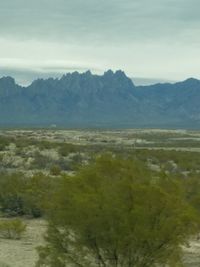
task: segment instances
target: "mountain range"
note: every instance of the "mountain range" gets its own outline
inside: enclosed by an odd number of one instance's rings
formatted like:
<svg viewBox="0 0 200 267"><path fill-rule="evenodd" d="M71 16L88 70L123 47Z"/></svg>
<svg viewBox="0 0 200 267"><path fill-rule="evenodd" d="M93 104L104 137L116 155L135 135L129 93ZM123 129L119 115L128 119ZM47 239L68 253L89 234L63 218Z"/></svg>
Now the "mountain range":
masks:
<svg viewBox="0 0 200 267"><path fill-rule="evenodd" d="M196 79L191 78L181 82L157 84L148 86L135 86L133 81L121 70L115 72L109 70L102 75L94 75L89 71L82 73L75 72L64 75L60 78L38 79L32 82L32 84L26 87L18 85L12 77L4 77L0 79L0 127L11 127L32 126L47 127L53 125L60 127L75 127L79 128L86 127L128 128L135 127L184 128L200 128L200 81Z"/></svg>

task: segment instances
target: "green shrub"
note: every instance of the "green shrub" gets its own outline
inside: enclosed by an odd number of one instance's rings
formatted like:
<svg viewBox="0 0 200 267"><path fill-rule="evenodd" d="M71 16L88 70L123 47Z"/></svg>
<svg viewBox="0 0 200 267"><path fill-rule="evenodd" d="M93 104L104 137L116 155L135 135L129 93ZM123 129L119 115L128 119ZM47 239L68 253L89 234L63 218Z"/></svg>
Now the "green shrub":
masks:
<svg viewBox="0 0 200 267"><path fill-rule="evenodd" d="M22 197L16 194L11 195L11 194L6 195L8 196L3 195L5 196L1 199L1 211L7 215L8 216L19 216L24 215L23 207L24 205Z"/></svg>
<svg viewBox="0 0 200 267"><path fill-rule="evenodd" d="M79 147L75 145L71 144L62 144L62 145L59 149L59 154L64 157L69 155L69 153L72 153L77 152L77 151Z"/></svg>
<svg viewBox="0 0 200 267"><path fill-rule="evenodd" d="M0 136L0 151L1 151L5 150L6 146L8 146L13 140L14 139L3 136Z"/></svg>
<svg viewBox="0 0 200 267"><path fill-rule="evenodd" d="M4 220L0 221L0 235L2 238L11 239L18 240L16 239L21 239L23 233L25 232L26 228L26 224L24 223L19 219L14 219L12 220Z"/></svg>
<svg viewBox="0 0 200 267"><path fill-rule="evenodd" d="M12 217L24 216L25 215L31 217L39 217L43 215L43 206L46 199L49 199L49 195L51 194L55 187L58 180L53 179L40 173L36 174L32 177L27 178L22 174L17 173L10 175L4 174L0 174L0 212L7 216Z"/></svg>
<svg viewBox="0 0 200 267"><path fill-rule="evenodd" d="M27 184L26 189L23 195L24 206L24 210L23 208L25 214L36 218L42 216L44 212L44 208L46 201L48 202L51 197L52 192L56 187L57 179L52 179L52 178L42 174L43 173L40 173L36 174L28 180Z"/></svg>
<svg viewBox="0 0 200 267"><path fill-rule="evenodd" d="M57 176L61 174L61 170L59 166L57 165L53 165L50 170L50 174L54 176Z"/></svg>
<svg viewBox="0 0 200 267"><path fill-rule="evenodd" d="M9 216L13 216L24 215L23 208L23 195L25 191L26 185L26 181L23 175L19 173L16 173L11 175L3 174L0 175L0 205L1 211Z"/></svg>
<svg viewBox="0 0 200 267"><path fill-rule="evenodd" d="M97 158L95 162L81 168L79 172L73 176L63 176L60 187L52 198L47 213L47 219L49 223L45 246L38 248L39 260L36 266L63 267L68 266L97 267L101 266L108 267L126 267L135 266L140 267L173 266L181 266L181 247L190 237L199 232L199 215L195 209L185 201L185 195L179 182L163 174L155 174L142 163L137 160L126 160L121 157L116 157L109 153Z"/></svg>
<svg viewBox="0 0 200 267"><path fill-rule="evenodd" d="M53 163L52 159L51 159L47 156L45 156L41 154L38 152L36 152L34 156L34 161L32 163L31 168L36 169L45 170L43 169L48 169L49 165L51 165Z"/></svg>

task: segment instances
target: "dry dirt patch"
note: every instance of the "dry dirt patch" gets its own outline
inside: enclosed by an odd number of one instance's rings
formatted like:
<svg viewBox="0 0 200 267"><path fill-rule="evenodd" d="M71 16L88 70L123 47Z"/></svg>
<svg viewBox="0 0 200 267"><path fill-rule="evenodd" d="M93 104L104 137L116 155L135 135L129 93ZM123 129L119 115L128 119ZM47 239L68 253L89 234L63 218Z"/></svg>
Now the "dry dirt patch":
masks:
<svg viewBox="0 0 200 267"><path fill-rule="evenodd" d="M35 267L35 263L38 259L37 252L35 248L40 245L44 243L43 236L45 232L46 226L46 222L40 218L36 220L25 220L27 227L26 233L24 235L21 240L14 240L0 239L0 267ZM190 242L190 246L184 248L184 267L200 267L200 240L193 240Z"/></svg>
<svg viewBox="0 0 200 267"><path fill-rule="evenodd" d="M27 223L27 228L26 232L22 238L21 240L14 240L0 239L0 267L26 267L34 267L37 260L37 253L35 248L43 243L43 235L45 231L46 227L46 224L44 220L26 220L25 223Z"/></svg>

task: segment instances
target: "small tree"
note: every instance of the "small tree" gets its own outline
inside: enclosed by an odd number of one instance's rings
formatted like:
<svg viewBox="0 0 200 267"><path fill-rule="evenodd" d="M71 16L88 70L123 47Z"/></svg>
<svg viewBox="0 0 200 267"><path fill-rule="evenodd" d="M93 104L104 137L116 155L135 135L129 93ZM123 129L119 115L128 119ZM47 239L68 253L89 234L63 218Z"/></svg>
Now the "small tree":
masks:
<svg viewBox="0 0 200 267"><path fill-rule="evenodd" d="M160 179L154 175L140 162L135 162L119 158L115 158L110 155L106 155L99 158L93 165L85 167L79 174L74 177L65 177L59 191L54 197L52 204L49 208L49 228L46 236L47 246L39 248L39 257L38 266L47 266L58 267L73 266L86 267L90 266L95 267L144 267L162 265L174 266L173 264L180 261L181 250L180 245L184 243L188 238L192 234L197 230L197 218L194 210L184 201L181 192L176 184L168 179L165 183L160 183ZM165 191L164 184L168 185Z"/></svg>

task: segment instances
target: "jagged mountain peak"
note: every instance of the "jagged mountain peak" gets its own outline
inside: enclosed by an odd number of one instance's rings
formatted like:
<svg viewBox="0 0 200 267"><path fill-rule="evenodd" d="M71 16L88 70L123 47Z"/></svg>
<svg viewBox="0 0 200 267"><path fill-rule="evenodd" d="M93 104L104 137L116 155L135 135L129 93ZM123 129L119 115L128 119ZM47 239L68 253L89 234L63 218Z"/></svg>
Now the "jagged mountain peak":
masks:
<svg viewBox="0 0 200 267"><path fill-rule="evenodd" d="M108 70L105 72L104 71L104 76L113 77L124 77L128 78L125 73L124 71L120 70L115 71L115 72L110 69Z"/></svg>
<svg viewBox="0 0 200 267"><path fill-rule="evenodd" d="M14 78L10 76L5 76L1 78L0 79L0 84L11 85L15 85L16 83Z"/></svg>
<svg viewBox="0 0 200 267"><path fill-rule="evenodd" d="M188 125L200 126L200 81L194 78L190 78L182 82L171 84L158 84L144 87L135 87L131 79L121 70L116 71L108 70L102 75L93 74L89 71L82 73L76 72L64 74L61 78L37 79L29 86L25 88L17 85L12 77L4 77L0 79L0 125L4 124L32 124L41 125L58 124L66 126L88 126L103 125L110 126L114 125L118 127L123 125L124 127L153 126L173 125L173 127L180 125Z"/></svg>

